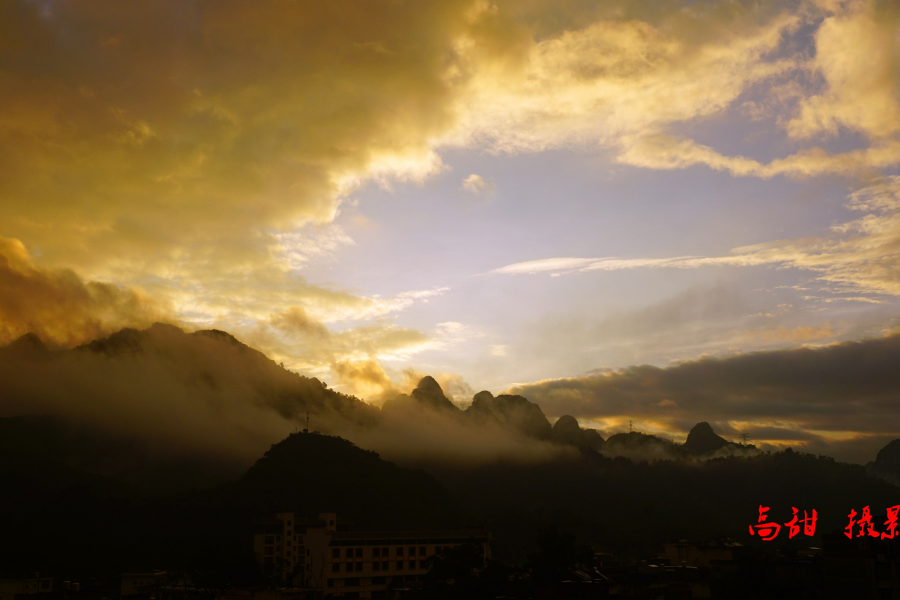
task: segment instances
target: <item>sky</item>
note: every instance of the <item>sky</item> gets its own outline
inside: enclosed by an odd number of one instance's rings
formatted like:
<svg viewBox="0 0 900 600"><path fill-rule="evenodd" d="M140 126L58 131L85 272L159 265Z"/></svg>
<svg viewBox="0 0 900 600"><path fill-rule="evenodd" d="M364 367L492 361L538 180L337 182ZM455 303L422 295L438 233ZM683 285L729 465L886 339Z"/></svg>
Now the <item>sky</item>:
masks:
<svg viewBox="0 0 900 600"><path fill-rule="evenodd" d="M0 8L0 345L33 331L52 346L71 347L121 329L166 321L188 330L221 328L293 370L375 404L412 388L421 374L433 374L453 399L464 404L478 390L514 390L539 401L551 420L566 411L606 433L623 430L631 418L641 429L679 438L698 420L713 420L720 431L770 444L854 443L900 436L893 425L847 427L840 407L856 401L852 388L830 400L828 423L776 408L735 416L711 406L735 394L749 394L768 407L771 388L717 388L704 406L661 405L657 412L616 400L603 381L636 373L635 366L732 365L739 357L884 338L898 332L900 298L900 9L894 2L870 0L722 1L439 0L306 3L286 0L140 2L15 0Z"/></svg>

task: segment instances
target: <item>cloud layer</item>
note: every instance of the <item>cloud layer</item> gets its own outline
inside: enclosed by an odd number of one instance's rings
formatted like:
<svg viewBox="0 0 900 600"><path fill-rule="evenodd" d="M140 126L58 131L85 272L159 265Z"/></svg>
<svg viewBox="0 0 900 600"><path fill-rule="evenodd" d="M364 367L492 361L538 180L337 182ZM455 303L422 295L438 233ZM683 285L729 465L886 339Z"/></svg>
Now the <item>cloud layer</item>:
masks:
<svg viewBox="0 0 900 600"><path fill-rule="evenodd" d="M721 358L705 358L665 368L642 365L571 378L551 380L513 387L509 392L520 394L541 405L547 415L570 414L600 422L620 431L623 422L632 419L646 429L684 435L696 422L709 421L726 439L746 431L755 442L800 446L858 462L867 462L887 440L900 436L897 394L900 389L900 376L894 366L900 357L900 335L883 338L833 344L819 349L805 348L750 353Z"/></svg>

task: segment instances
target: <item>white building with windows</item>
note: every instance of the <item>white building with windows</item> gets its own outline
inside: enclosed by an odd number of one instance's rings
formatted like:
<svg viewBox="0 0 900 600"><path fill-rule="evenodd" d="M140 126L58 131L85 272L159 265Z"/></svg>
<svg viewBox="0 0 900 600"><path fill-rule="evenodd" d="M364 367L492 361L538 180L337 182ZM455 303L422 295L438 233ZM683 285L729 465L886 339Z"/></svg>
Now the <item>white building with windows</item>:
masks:
<svg viewBox="0 0 900 600"><path fill-rule="evenodd" d="M427 562L429 558L455 546L472 541L482 546L485 560L490 558L490 534L486 529L382 531L355 531L340 527L335 513L321 513L318 519L297 519L293 513L280 513L273 519L259 519L254 524L254 551L260 563L289 587L296 589L298 597L319 598L395 598L418 586L427 570Z"/></svg>

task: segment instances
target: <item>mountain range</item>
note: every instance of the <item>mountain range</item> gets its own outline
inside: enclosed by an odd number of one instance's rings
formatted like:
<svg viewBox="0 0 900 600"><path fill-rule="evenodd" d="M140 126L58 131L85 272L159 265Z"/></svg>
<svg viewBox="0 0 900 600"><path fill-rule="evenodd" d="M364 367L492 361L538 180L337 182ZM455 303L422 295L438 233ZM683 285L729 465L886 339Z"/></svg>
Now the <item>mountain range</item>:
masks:
<svg viewBox="0 0 900 600"><path fill-rule="evenodd" d="M770 454L721 438L707 422L695 424L683 444L635 431L605 438L567 414L550 423L539 406L520 396L479 392L464 410L452 403L433 377L423 377L413 391L385 402L381 409L330 389L319 380L294 374L222 331L188 332L158 324L145 331L127 330L70 350L48 349L36 336L25 336L0 351L0 407L20 414L0 418L0 474L11 492L0 497L0 527L9 543L0 546L0 563L13 570L89 571L99 563L110 569L223 565L248 580L256 576L247 540L251 519L284 510L310 515L332 511L364 528L416 528L482 523L494 531L496 558L523 561L540 527L557 526L598 549L639 554L666 540L726 536L753 544L746 527L756 522L758 506L770 506L774 519L789 520L791 507L819 511L819 532L843 528L849 509L870 505L875 516L896 503L900 440L889 443L866 468L789 450ZM503 448L488 460L446 460L423 449L446 448L455 457L492 450L485 439ZM388 440L404 447L408 461L390 461L368 448L366 440L393 449ZM323 433L291 433L308 412Z"/></svg>

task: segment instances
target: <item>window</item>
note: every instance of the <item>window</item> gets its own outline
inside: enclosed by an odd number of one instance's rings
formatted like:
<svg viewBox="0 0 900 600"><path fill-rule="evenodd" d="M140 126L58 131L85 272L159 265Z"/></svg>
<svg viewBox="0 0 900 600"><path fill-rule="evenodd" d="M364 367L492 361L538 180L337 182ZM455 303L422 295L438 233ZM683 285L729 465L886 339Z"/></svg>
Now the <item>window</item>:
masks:
<svg viewBox="0 0 900 600"><path fill-rule="evenodd" d="M290 526L292 525L292 521L290 520L287 521L287 526L291 527Z"/></svg>
<svg viewBox="0 0 900 600"><path fill-rule="evenodd" d="M380 555L380 548L374 548L373 551L373 557L379 557Z"/></svg>
<svg viewBox="0 0 900 600"><path fill-rule="evenodd" d="M265 536L264 543L267 544L273 544L274 542L274 536L268 535L270 536Z"/></svg>
<svg viewBox="0 0 900 600"><path fill-rule="evenodd" d="M290 547L291 545L291 540L287 540L286 545L286 546Z"/></svg>
<svg viewBox="0 0 900 600"><path fill-rule="evenodd" d="M332 557L335 558L339 558L340 556L340 550L336 548L332 550Z"/></svg>
<svg viewBox="0 0 900 600"><path fill-rule="evenodd" d="M361 548L357 548L356 550L356 554L355 554L357 558L361 558L363 555L363 549Z"/></svg>
<svg viewBox="0 0 900 600"><path fill-rule="evenodd" d="M396 568L399 570L402 570L404 565L404 561L400 560L398 560L396 564Z"/></svg>
<svg viewBox="0 0 900 600"><path fill-rule="evenodd" d="M343 583L347 586L359 586L360 584L360 579L358 578L347 578Z"/></svg>
<svg viewBox="0 0 900 600"><path fill-rule="evenodd" d="M378 577L372 577L371 580L371 584L374 585L383 585L386 583L386 579L383 575Z"/></svg>
<svg viewBox="0 0 900 600"><path fill-rule="evenodd" d="M382 564L382 570L388 570L389 568L389 561L383 561Z"/></svg>
<svg viewBox="0 0 900 600"><path fill-rule="evenodd" d="M267 555L272 555L274 552L274 548L271 546L266 546L265 549L264 553Z"/></svg>
<svg viewBox="0 0 900 600"><path fill-rule="evenodd" d="M389 548L382 548L382 556L384 557L388 557L389 555Z"/></svg>
<svg viewBox="0 0 900 600"><path fill-rule="evenodd" d="M329 578L327 581L327 587L335 587L335 579Z"/></svg>
<svg viewBox="0 0 900 600"><path fill-rule="evenodd" d="M332 572L339 572L340 568L340 563L332 563Z"/></svg>
<svg viewBox="0 0 900 600"><path fill-rule="evenodd" d="M353 556L353 549L351 548L347 548L345 552L345 556L348 558L352 558Z"/></svg>
<svg viewBox="0 0 900 600"><path fill-rule="evenodd" d="M379 562L375 561L377 562L373 562L373 570L380 570L380 562Z"/></svg>
<svg viewBox="0 0 900 600"><path fill-rule="evenodd" d="M291 551L287 550L289 551L286 551L286 556L289 557L291 556Z"/></svg>
<svg viewBox="0 0 900 600"><path fill-rule="evenodd" d="M48 581L42 581L41 584L41 588L44 589L48 588L50 582Z"/></svg>
<svg viewBox="0 0 900 600"><path fill-rule="evenodd" d="M416 548L414 547L410 547L409 550L409 556L415 556L416 554Z"/></svg>
<svg viewBox="0 0 900 600"><path fill-rule="evenodd" d="M414 570L416 567L416 561L412 560L410 560L409 563L409 568Z"/></svg>
<svg viewBox="0 0 900 600"><path fill-rule="evenodd" d="M396 555L401 558L404 554L404 548L402 547L397 547L396 551Z"/></svg>
<svg viewBox="0 0 900 600"><path fill-rule="evenodd" d="M386 591L384 590L376 590L371 592L371 598L374 600L382 600L386 599Z"/></svg>
<svg viewBox="0 0 900 600"><path fill-rule="evenodd" d="M289 529L286 533L287 536L290 536L291 535L291 531Z"/></svg>
<svg viewBox="0 0 900 600"><path fill-rule="evenodd" d="M419 563L419 569L427 569L427 561L425 560L420 560Z"/></svg>

